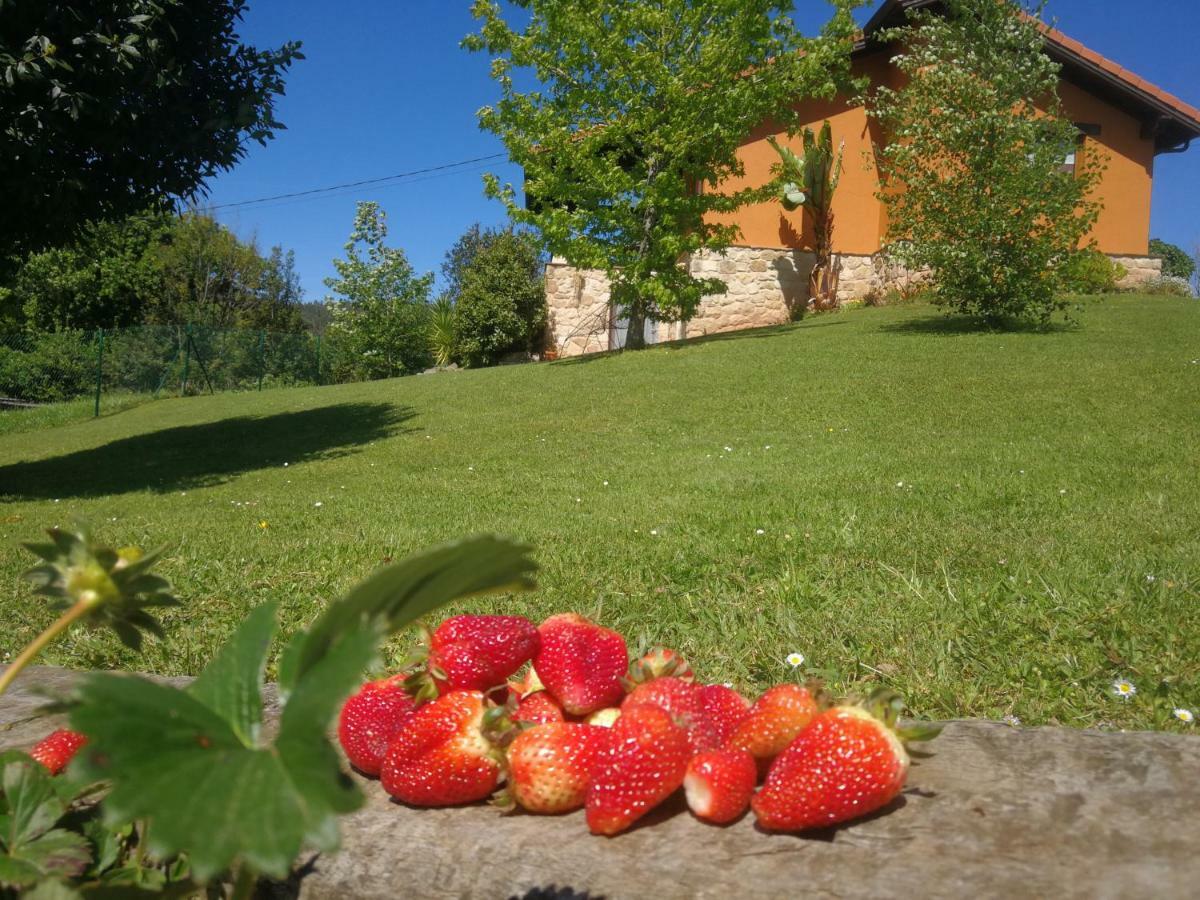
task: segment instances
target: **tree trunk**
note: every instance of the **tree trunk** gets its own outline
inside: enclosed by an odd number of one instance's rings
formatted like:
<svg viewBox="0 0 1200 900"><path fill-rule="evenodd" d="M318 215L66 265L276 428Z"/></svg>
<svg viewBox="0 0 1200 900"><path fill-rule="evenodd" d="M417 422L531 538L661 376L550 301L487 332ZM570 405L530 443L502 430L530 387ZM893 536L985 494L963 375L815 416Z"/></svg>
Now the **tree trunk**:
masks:
<svg viewBox="0 0 1200 900"><path fill-rule="evenodd" d="M646 317L640 301L631 305L627 312L627 327L624 348L631 350L642 349L646 346L645 339L645 327Z"/></svg>

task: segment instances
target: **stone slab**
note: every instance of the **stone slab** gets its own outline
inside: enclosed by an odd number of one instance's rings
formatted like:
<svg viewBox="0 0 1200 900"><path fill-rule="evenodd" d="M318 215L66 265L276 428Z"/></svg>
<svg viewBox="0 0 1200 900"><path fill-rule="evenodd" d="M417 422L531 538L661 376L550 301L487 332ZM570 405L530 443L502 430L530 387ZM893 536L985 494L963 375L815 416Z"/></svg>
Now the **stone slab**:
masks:
<svg viewBox="0 0 1200 900"><path fill-rule="evenodd" d="M927 756L915 760L906 791L891 807L868 819L831 830L799 836L759 833L749 817L722 829L699 823L678 803L656 812L647 823L613 839L589 836L580 813L559 817L503 816L486 807L417 811L390 802L376 783L365 783L368 805L342 821L344 846L338 854L314 859L299 886L302 898L498 898L502 897L677 898L884 897L902 895L932 897L1182 898L1200 895L1200 738L1162 733L1104 733L1056 728L1021 728L975 720L950 722ZM56 725L36 712L40 700L30 688L66 686L73 675L62 670L36 669L0 701L0 748L27 747Z"/></svg>

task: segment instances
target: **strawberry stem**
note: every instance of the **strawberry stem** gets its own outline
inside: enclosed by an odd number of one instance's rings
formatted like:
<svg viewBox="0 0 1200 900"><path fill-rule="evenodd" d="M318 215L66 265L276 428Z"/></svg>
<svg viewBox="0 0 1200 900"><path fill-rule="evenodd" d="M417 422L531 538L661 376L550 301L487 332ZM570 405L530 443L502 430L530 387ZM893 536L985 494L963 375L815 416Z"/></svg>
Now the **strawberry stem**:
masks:
<svg viewBox="0 0 1200 900"><path fill-rule="evenodd" d="M27 646L8 667L0 677L0 695L2 695L20 672L24 668L39 654L44 647L76 621L88 613L96 604L93 598L85 597L74 604Z"/></svg>

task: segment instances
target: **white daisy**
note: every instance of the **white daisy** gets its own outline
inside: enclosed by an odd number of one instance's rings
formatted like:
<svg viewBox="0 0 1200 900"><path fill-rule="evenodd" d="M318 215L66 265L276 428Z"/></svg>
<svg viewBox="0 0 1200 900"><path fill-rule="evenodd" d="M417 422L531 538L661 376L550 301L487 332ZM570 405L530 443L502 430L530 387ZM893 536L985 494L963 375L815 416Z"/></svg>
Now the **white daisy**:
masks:
<svg viewBox="0 0 1200 900"><path fill-rule="evenodd" d="M784 660L793 668L797 668L803 664L805 660L804 655L798 652L791 652Z"/></svg>
<svg viewBox="0 0 1200 900"><path fill-rule="evenodd" d="M1176 719L1185 724L1192 724L1194 721L1194 715L1190 710L1183 708L1175 708L1173 711L1173 715Z"/></svg>
<svg viewBox="0 0 1200 900"><path fill-rule="evenodd" d="M733 452L733 448L728 446L723 447L723 448L725 452L730 453L728 452Z"/></svg>
<svg viewBox="0 0 1200 900"><path fill-rule="evenodd" d="M1127 679L1121 678L1115 680L1112 684L1112 690L1114 695L1120 698L1128 700L1137 693L1136 686Z"/></svg>
<svg viewBox="0 0 1200 900"><path fill-rule="evenodd" d="M1017 716L1010 714L1003 716L1003 721L1007 724L1013 727L1019 726L1021 724L1020 720Z"/></svg>
<svg viewBox="0 0 1200 900"><path fill-rule="evenodd" d="M756 528L755 534L760 536L765 534L765 530L761 528L757 529Z"/></svg>
<svg viewBox="0 0 1200 900"><path fill-rule="evenodd" d="M318 501L314 503L314 508L319 508L323 506L323 502L319 501Z"/></svg>

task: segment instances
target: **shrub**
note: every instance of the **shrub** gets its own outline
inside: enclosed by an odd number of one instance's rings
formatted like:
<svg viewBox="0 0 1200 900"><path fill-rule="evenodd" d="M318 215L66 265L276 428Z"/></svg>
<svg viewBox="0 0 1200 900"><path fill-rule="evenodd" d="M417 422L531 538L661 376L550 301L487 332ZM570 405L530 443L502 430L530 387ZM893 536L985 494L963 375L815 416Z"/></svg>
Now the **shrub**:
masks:
<svg viewBox="0 0 1200 900"><path fill-rule="evenodd" d="M1078 148L1078 131L1062 110L1056 94L1060 66L1043 53L1043 38L1034 18L1022 15L1021 5L983 0L947 0L945 17L930 10L910 12L907 27L888 31L880 38L906 47L894 60L906 79L901 89L879 88L869 100L869 113L883 124L888 140L880 153L881 201L887 206L891 254L911 271L930 270L929 288L934 300L962 313L1000 323L1014 316L1045 321L1062 308L1053 264L1072 252L1094 224L1099 206L1089 198L1104 163L1101 154L1089 145L1072 172L1065 169L1064 160Z"/></svg>
<svg viewBox="0 0 1200 900"><path fill-rule="evenodd" d="M1190 279L1196 270L1196 262L1182 248L1156 238L1150 241L1149 250L1152 255L1163 258L1162 275L1185 279Z"/></svg>
<svg viewBox="0 0 1200 900"><path fill-rule="evenodd" d="M540 249L532 235L508 229L487 234L462 274L459 293L456 299L457 355L468 366L494 365L505 353L536 350L540 345L546 320L546 308L543 278L544 263Z"/></svg>
<svg viewBox="0 0 1200 900"><path fill-rule="evenodd" d="M1125 268L1094 248L1087 248L1071 254L1056 268L1062 290L1067 293L1076 294L1098 294L1116 291L1117 284L1126 274Z"/></svg>
<svg viewBox="0 0 1200 900"><path fill-rule="evenodd" d="M85 394L94 389L96 359L91 332L65 331L32 336L8 346L0 340L0 396L38 403L62 401Z"/></svg>
<svg viewBox="0 0 1200 900"><path fill-rule="evenodd" d="M453 360L457 342L457 312L452 300L447 296L441 296L432 306L429 335L430 349L433 354L435 364L439 366L448 366Z"/></svg>
<svg viewBox="0 0 1200 900"><path fill-rule="evenodd" d="M1190 298L1196 296L1189 282L1176 276L1165 276L1161 278L1139 284L1131 288L1131 292L1144 295L1185 297Z"/></svg>

